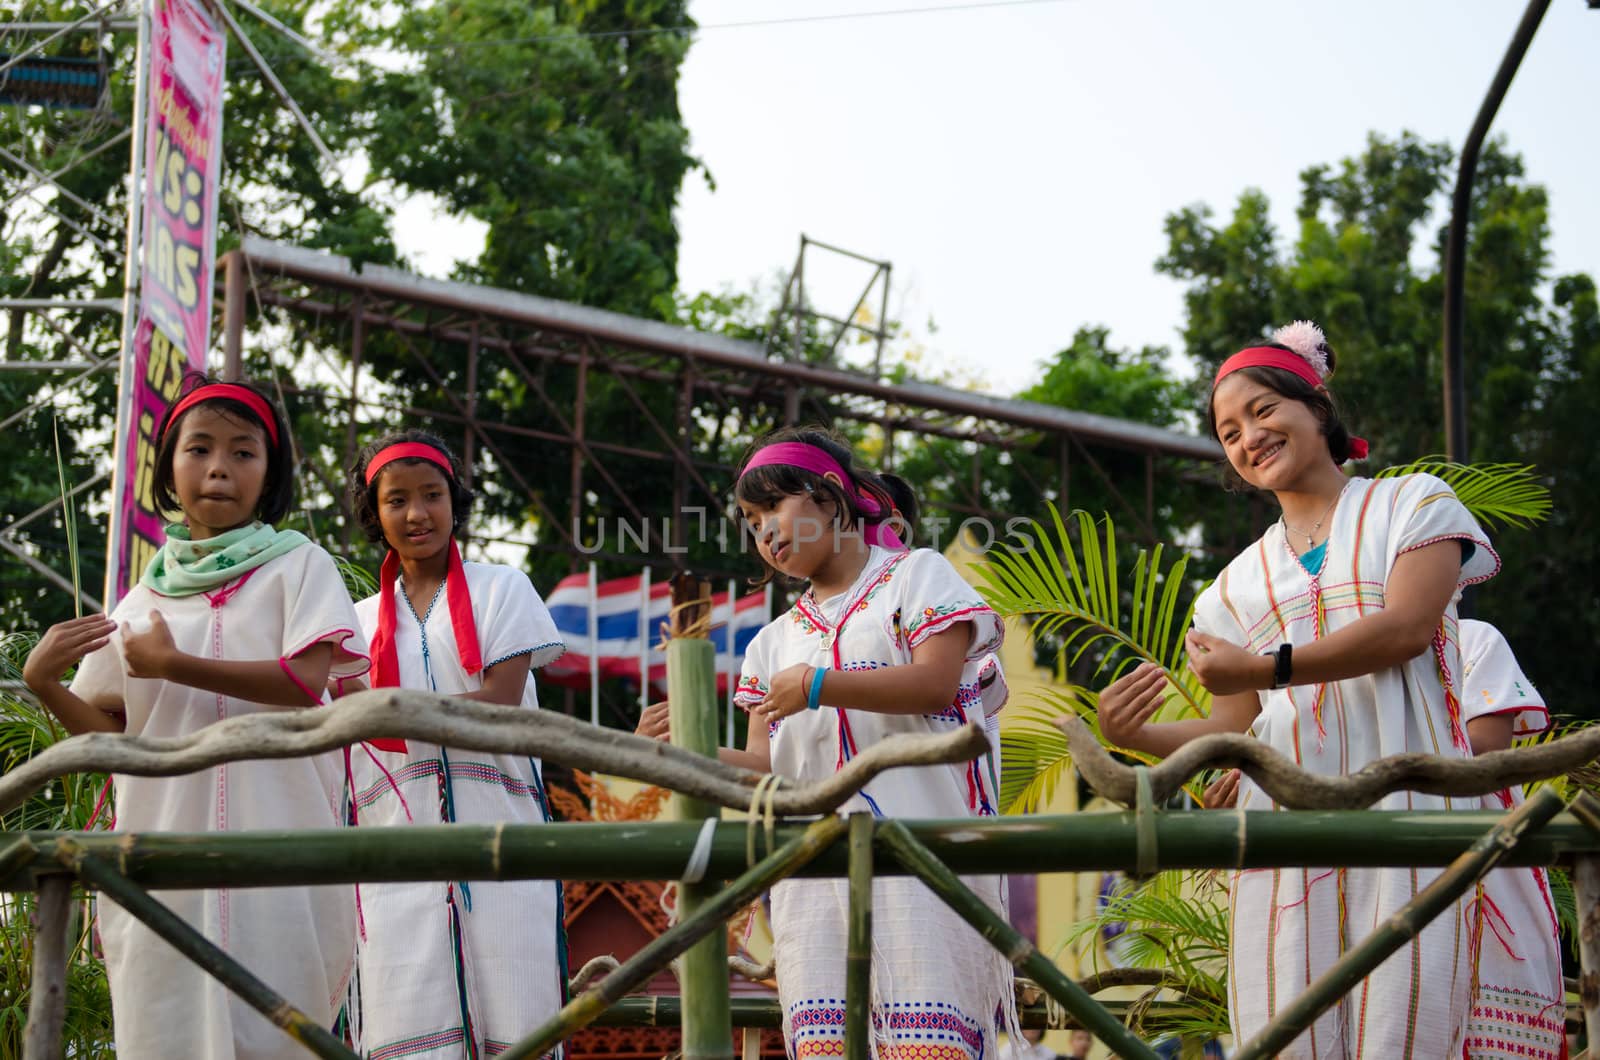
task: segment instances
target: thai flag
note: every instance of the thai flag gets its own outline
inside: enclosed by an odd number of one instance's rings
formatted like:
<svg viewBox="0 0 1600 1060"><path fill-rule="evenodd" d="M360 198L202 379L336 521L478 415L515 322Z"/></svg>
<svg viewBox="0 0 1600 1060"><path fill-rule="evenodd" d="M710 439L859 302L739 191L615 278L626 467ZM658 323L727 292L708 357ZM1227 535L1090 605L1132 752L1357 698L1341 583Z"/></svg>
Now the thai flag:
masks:
<svg viewBox="0 0 1600 1060"><path fill-rule="evenodd" d="M670 606L670 583L664 579L651 582L649 573L596 583L592 569L589 574L574 574L560 581L544 601L565 643L567 653L540 671L540 680L560 685L582 686L603 678L622 678L636 683L645 669L651 685L664 695L666 683L665 653L661 648ZM735 588L731 582L727 591L714 595L710 638L717 654L718 692L723 696L737 679L748 644L769 619L770 592L754 592L738 598L730 610L729 603Z"/></svg>

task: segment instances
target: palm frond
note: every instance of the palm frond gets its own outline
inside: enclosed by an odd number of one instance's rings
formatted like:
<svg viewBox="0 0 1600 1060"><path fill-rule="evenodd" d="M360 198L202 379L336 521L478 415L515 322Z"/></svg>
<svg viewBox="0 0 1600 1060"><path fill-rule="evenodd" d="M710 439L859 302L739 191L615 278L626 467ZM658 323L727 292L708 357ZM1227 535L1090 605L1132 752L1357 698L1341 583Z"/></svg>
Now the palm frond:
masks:
<svg viewBox="0 0 1600 1060"><path fill-rule="evenodd" d="M1511 463L1456 463L1439 456L1429 456L1413 462L1383 469L1375 475L1380 478L1417 473L1431 474L1447 483L1474 518L1493 527L1498 523L1523 528L1548 518L1552 503L1549 489L1538 479L1536 471L1531 465Z"/></svg>
<svg viewBox="0 0 1600 1060"><path fill-rule="evenodd" d="M975 573L989 605L1002 615L1032 617L1036 636L1060 637L1060 657L1075 666L1093 651L1099 653L1093 674L1109 682L1138 662L1152 662L1166 670L1193 714L1204 713L1210 697L1184 665L1183 634L1192 619L1192 603L1179 611L1188 558L1181 556L1163 571L1162 548L1140 551L1133 565L1133 589L1125 598L1117 558L1115 527L1108 515L1099 521L1083 510L1072 513L1078 531L1076 544L1057 508L1050 506L1051 528L1031 520L1025 545L993 548Z"/></svg>
<svg viewBox="0 0 1600 1060"><path fill-rule="evenodd" d="M365 568L354 561L334 553L332 556L343 580L347 591L352 599L358 601L363 600L377 593L379 587L376 578Z"/></svg>
<svg viewBox="0 0 1600 1060"><path fill-rule="evenodd" d="M1130 1010L1130 1025L1143 1036L1154 1038L1180 1037L1207 1040L1228 1033L1226 981L1228 942L1227 906L1210 872L1164 872L1138 885L1127 881L1069 928L1059 948L1082 947L1096 939L1114 940L1116 961L1124 966L1162 970L1171 977L1171 986L1147 994ZM1162 993L1175 993L1179 1004L1159 1010L1146 1007ZM1089 946L1092 961L1098 968L1099 946Z"/></svg>

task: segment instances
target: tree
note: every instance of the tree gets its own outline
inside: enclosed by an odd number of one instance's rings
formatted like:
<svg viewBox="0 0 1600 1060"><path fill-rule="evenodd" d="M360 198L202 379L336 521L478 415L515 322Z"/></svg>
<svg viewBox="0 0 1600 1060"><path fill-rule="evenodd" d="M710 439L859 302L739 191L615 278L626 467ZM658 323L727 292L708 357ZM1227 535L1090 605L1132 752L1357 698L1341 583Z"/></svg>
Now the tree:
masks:
<svg viewBox="0 0 1600 1060"><path fill-rule="evenodd" d="M219 254L250 233L333 251L359 263L402 264L393 237L393 207L408 195L424 191L488 226L485 251L460 269L460 278L661 318L673 315L677 240L672 212L683 177L694 165L676 103L676 74L688 44L686 4L672 0L555 0L535 5L497 0L392 5L371 0L268 0L268 12L342 58L331 64L242 12L246 32L341 161L341 172L330 172L236 43L229 44ZM0 219L0 295L117 298L122 292L125 149L113 149L82 162L62 182L98 212L61 197L46 206L23 200ZM322 322L251 304L256 329L247 345L247 372L283 384L298 444L306 457L301 516L325 533L340 484L344 421L333 383L346 337ZM0 135L40 169L58 169L86 155L131 113L133 35L71 35L50 51L104 57L112 86L107 106L86 115L26 107L0 112ZM54 469L36 457L49 451L49 414L33 414L6 431L11 444L0 454L0 518L7 523L55 496ZM75 353L41 321L12 312L6 356L12 360L77 359L114 353L121 339L115 315L85 316L69 324L83 348ZM90 449L68 448L72 472L79 482L107 464L114 380L103 372L59 405L70 442L93 439ZM66 596L8 559L0 599L10 628L41 627L71 612ZM399 400L418 408L440 407L438 387L391 335L374 332L366 350L371 365ZM517 381L493 380L484 387L484 412L515 424L539 419L543 410ZM601 383L590 393L590 416L598 431L634 422L635 410ZM6 372L0 394L12 410L48 394L44 376ZM530 517L527 497L491 487L483 509L492 517L521 524ZM60 523L41 518L17 535L22 546L40 554L60 550ZM424 352L447 384L462 385L464 351L444 343ZM536 451L507 454L512 460L547 472L535 487L565 490L565 466ZM104 541L104 504L96 501L80 533L86 543ZM79 14L57 0L30 3L29 18L60 19ZM665 508L659 476L642 474L642 508ZM571 371L544 380L553 402L572 401ZM653 393L646 398L669 423L674 395ZM88 569L85 584L99 585L99 569ZM554 568L534 572L547 585Z"/></svg>
<svg viewBox="0 0 1600 1060"><path fill-rule="evenodd" d="M1259 191L1244 191L1226 224L1216 224L1208 206L1191 206L1167 217L1168 250L1156 267L1187 284L1184 340L1206 376L1237 347L1294 318L1312 318L1323 325L1339 358L1331 386L1356 431L1372 439L1372 468L1416 459L1443 450L1440 374L1442 228L1432 231L1454 163L1451 148L1403 134L1392 141L1374 134L1362 155L1304 171L1296 239L1286 246L1268 220L1268 201ZM1593 716L1591 689L1600 670L1589 647L1600 633L1600 607L1591 588L1600 574L1599 514L1591 485L1597 462L1584 436L1584 417L1600 394L1595 287L1587 276L1556 277L1548 295L1548 218L1545 191L1527 180L1520 159L1499 142L1483 153L1473 193L1466 289L1466 368L1472 462L1530 462L1547 478L1555 514L1535 531L1506 531L1496 543L1505 568L1476 595L1478 615L1500 626L1555 710Z"/></svg>

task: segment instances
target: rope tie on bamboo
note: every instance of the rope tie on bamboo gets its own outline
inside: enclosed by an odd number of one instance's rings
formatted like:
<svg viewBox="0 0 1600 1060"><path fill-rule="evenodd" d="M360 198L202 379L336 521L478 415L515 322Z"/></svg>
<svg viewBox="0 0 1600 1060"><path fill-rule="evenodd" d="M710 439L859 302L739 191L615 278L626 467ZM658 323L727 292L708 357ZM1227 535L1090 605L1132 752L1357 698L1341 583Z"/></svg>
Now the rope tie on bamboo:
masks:
<svg viewBox="0 0 1600 1060"><path fill-rule="evenodd" d="M703 879L711 857L714 832L719 819L715 817L709 817L704 820L685 868L682 878L683 883L698 883Z"/></svg>
<svg viewBox="0 0 1600 1060"><path fill-rule="evenodd" d="M1136 799L1135 812L1135 832L1136 844L1135 875L1136 879L1145 879L1155 874L1158 868L1156 823L1149 767L1144 765L1134 766Z"/></svg>
<svg viewBox="0 0 1600 1060"><path fill-rule="evenodd" d="M761 824L765 833L767 856L776 849L775 834L775 815L774 802L783 778L776 774L767 774L759 780L753 790L747 818L746 851L748 868L757 865L756 847L757 823Z"/></svg>

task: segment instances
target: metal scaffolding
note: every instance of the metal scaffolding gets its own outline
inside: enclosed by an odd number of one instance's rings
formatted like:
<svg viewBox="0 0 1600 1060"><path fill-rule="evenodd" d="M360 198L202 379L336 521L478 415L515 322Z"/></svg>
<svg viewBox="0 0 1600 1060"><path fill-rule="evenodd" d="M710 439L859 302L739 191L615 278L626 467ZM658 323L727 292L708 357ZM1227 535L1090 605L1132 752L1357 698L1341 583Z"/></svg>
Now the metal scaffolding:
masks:
<svg viewBox="0 0 1600 1060"><path fill-rule="evenodd" d="M984 449L1043 449L1056 455L1057 481L1039 485L1039 501L1069 506L1071 467L1078 462L1099 479L1140 527L1140 536L1154 539L1156 474L1187 473L1222 459L1215 442L1143 423L924 383L891 383L872 374L773 356L760 344L525 294L430 278L247 236L241 248L224 256L224 374L241 374L246 318L274 307L339 335L344 363L328 359L318 388L346 419L342 468L352 464L362 422L417 421L458 439L469 466L476 454L489 453L498 473L525 496L544 534L538 548L592 556L576 532L587 497L598 495L643 529L644 550L636 554L600 553L607 558L641 564L680 552L695 525L704 534L707 515L725 512L732 465L703 443L708 418L753 426L820 422L872 424L882 432L885 469L893 470L896 435L936 436L970 442L971 473L958 475L967 496L959 511L975 517L1006 518L986 498L977 460ZM427 378L437 390L429 409L387 400L381 373L374 379L369 347L381 332L415 377ZM592 390L601 376L612 381L637 417L628 436L603 435L588 421ZM540 417L540 426L496 421L480 407L489 380L519 388ZM669 514L642 511L631 498L640 475L671 474ZM523 472L531 460L565 466L564 504L535 487ZM1110 449L1143 455L1145 473L1137 483L1118 482L1101 463ZM331 484L341 477L338 467L312 472ZM673 394L671 415L660 413L662 394Z"/></svg>

